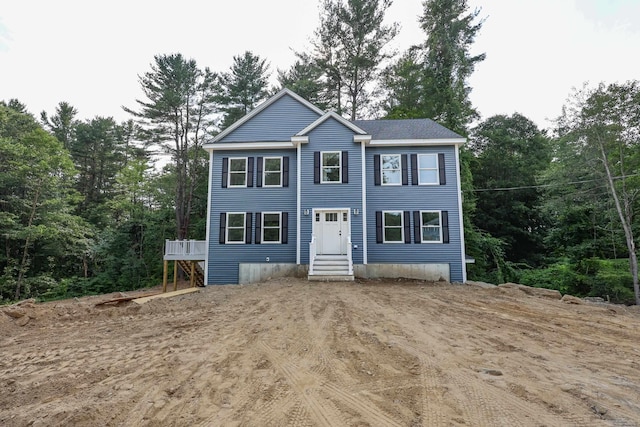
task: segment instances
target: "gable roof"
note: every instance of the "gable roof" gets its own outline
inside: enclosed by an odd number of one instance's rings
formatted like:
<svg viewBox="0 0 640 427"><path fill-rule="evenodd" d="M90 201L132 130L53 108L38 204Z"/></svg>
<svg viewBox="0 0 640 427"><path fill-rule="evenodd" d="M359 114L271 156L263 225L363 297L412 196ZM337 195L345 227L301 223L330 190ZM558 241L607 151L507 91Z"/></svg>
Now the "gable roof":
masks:
<svg viewBox="0 0 640 427"><path fill-rule="evenodd" d="M209 144L219 141L267 108L281 98L286 95L291 97L299 102L303 105L320 115L325 113L317 107L287 88L285 88L258 106L215 137Z"/></svg>
<svg viewBox="0 0 640 427"><path fill-rule="evenodd" d="M353 122L347 120L333 111L331 111L326 113L320 117L308 126L296 134L295 136L302 136L306 135L310 132L315 128L327 120L327 119L332 118L351 130L360 135L364 135L368 133Z"/></svg>
<svg viewBox="0 0 640 427"><path fill-rule="evenodd" d="M430 119L404 119L400 120L356 120L352 122L355 125L370 134L373 140L424 140L428 139L449 140L463 139L465 138Z"/></svg>

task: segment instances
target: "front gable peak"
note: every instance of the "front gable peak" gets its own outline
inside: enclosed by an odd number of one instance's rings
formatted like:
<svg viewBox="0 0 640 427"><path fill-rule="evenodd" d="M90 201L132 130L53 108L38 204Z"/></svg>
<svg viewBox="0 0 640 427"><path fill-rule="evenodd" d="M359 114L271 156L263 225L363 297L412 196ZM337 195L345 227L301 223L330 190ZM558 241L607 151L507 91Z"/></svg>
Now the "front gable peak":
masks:
<svg viewBox="0 0 640 427"><path fill-rule="evenodd" d="M368 133L362 129L346 119L334 112L331 111L326 113L302 130L295 135L297 137L303 136L307 136L310 132L318 126L323 123L330 118L335 120L341 124L354 132L359 135L365 135Z"/></svg>

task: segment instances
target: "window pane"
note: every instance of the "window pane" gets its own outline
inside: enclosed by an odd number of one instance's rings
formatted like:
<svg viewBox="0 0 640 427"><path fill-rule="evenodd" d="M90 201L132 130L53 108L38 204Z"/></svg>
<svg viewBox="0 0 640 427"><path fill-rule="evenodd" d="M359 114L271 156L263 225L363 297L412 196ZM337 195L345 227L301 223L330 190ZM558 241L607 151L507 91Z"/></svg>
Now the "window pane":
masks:
<svg viewBox="0 0 640 427"><path fill-rule="evenodd" d="M228 227L244 227L244 225L245 219L243 214L228 214Z"/></svg>
<svg viewBox="0 0 640 427"><path fill-rule="evenodd" d="M436 155L419 155L419 168L437 168L437 160Z"/></svg>
<svg viewBox="0 0 640 427"><path fill-rule="evenodd" d="M420 173L420 183L438 183L438 174L436 170L421 170Z"/></svg>
<svg viewBox="0 0 640 427"><path fill-rule="evenodd" d="M422 215L422 225L425 226L429 225L434 226L439 226L440 224L440 216L438 212L423 212Z"/></svg>
<svg viewBox="0 0 640 427"><path fill-rule="evenodd" d="M244 240L244 228L234 228L228 230L228 241L239 242L243 242Z"/></svg>
<svg viewBox="0 0 640 427"><path fill-rule="evenodd" d="M382 156L382 168L383 170L388 169L400 169L400 156Z"/></svg>
<svg viewBox="0 0 640 427"><path fill-rule="evenodd" d="M280 172L265 172L264 181L264 185L267 186L277 186L281 185L280 179L281 175Z"/></svg>
<svg viewBox="0 0 640 427"><path fill-rule="evenodd" d="M233 186L244 186L245 184L246 175L243 171L243 173L231 173L230 176L230 185Z"/></svg>
<svg viewBox="0 0 640 427"><path fill-rule="evenodd" d="M278 214L263 214L263 226L266 227L279 227L280 223L280 215Z"/></svg>
<svg viewBox="0 0 640 427"><path fill-rule="evenodd" d="M402 241L402 229L400 228L385 228L385 241L388 242Z"/></svg>
<svg viewBox="0 0 640 427"><path fill-rule="evenodd" d="M268 242L276 242L280 240L280 229L278 228L265 228L263 231L263 241Z"/></svg>
<svg viewBox="0 0 640 427"><path fill-rule="evenodd" d="M330 222L337 222L337 213L326 213L325 216L325 221Z"/></svg>
<svg viewBox="0 0 640 427"><path fill-rule="evenodd" d="M334 168L324 167L323 170L323 182L339 182L340 180L340 172L339 168Z"/></svg>
<svg viewBox="0 0 640 427"><path fill-rule="evenodd" d="M279 158L266 158L264 162L264 170L267 171L275 171L279 172L281 167L281 159Z"/></svg>
<svg viewBox="0 0 640 427"><path fill-rule="evenodd" d="M331 152L329 153L322 153L322 166L339 166L340 164L340 153L338 152Z"/></svg>
<svg viewBox="0 0 640 427"><path fill-rule="evenodd" d="M422 240L425 241L439 241L440 239L440 228L438 227L423 227L422 230Z"/></svg>
<svg viewBox="0 0 640 427"><path fill-rule="evenodd" d="M400 184L401 180L401 172L399 171L394 171L384 170L382 176L383 181L381 181L385 184Z"/></svg>
<svg viewBox="0 0 640 427"><path fill-rule="evenodd" d="M400 212L385 212L384 214L385 216L384 221L385 227L392 226L398 226L398 227L402 225L402 217Z"/></svg>
<svg viewBox="0 0 640 427"><path fill-rule="evenodd" d="M230 170L233 171L240 171L244 172L246 169L245 170L246 164L246 159L230 159Z"/></svg>

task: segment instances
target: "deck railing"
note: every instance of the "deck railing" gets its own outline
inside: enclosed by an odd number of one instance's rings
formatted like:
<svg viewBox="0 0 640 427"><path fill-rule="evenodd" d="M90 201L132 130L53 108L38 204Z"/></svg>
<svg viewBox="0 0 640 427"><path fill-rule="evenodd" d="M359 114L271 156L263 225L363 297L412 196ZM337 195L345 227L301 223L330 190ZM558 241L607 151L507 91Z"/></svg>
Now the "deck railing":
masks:
<svg viewBox="0 0 640 427"><path fill-rule="evenodd" d="M207 242L198 240L176 240L172 241L167 239L165 245L164 260L205 260Z"/></svg>

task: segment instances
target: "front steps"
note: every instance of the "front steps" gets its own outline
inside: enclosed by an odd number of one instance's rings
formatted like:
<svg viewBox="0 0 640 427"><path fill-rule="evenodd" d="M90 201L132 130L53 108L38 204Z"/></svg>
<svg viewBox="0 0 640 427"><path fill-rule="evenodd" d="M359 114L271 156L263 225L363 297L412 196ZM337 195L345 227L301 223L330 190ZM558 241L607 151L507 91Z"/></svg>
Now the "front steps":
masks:
<svg viewBox="0 0 640 427"><path fill-rule="evenodd" d="M313 268L308 276L308 280L317 281L354 281L353 268L347 256L345 255L317 255L313 261Z"/></svg>

